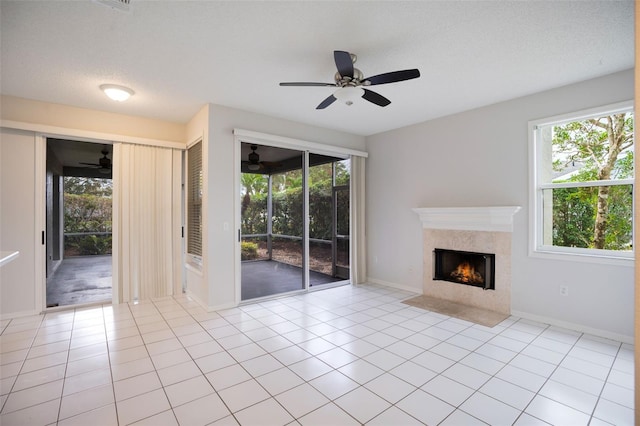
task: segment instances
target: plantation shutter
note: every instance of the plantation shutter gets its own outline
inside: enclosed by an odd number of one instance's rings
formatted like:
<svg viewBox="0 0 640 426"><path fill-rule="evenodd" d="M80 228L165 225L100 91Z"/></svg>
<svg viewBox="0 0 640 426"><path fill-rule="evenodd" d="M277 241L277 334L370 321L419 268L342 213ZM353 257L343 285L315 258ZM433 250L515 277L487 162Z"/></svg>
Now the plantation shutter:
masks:
<svg viewBox="0 0 640 426"><path fill-rule="evenodd" d="M187 152L188 168L188 178L187 233L187 253L198 256L202 256L202 193L203 181L202 158L202 142L200 141L189 148Z"/></svg>

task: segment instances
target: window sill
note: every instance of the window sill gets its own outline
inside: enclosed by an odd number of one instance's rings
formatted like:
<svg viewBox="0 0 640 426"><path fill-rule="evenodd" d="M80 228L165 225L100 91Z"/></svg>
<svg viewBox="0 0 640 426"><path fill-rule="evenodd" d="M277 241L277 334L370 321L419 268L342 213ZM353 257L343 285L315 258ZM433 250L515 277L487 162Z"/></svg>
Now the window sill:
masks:
<svg viewBox="0 0 640 426"><path fill-rule="evenodd" d="M203 275L204 277L202 266L200 265L195 264L191 263L185 263L185 266L186 270L190 271L202 277Z"/></svg>
<svg viewBox="0 0 640 426"><path fill-rule="evenodd" d="M202 259L201 257L187 254L186 257L185 267L189 270L193 272L197 273L201 275L203 274L203 270Z"/></svg>
<svg viewBox="0 0 640 426"><path fill-rule="evenodd" d="M551 250L546 250L542 248L535 250L530 250L529 256L533 258L537 258L560 261L585 262L593 264L597 264L628 267L634 267L635 261L633 253L627 256L609 256L601 254L573 253L562 252Z"/></svg>

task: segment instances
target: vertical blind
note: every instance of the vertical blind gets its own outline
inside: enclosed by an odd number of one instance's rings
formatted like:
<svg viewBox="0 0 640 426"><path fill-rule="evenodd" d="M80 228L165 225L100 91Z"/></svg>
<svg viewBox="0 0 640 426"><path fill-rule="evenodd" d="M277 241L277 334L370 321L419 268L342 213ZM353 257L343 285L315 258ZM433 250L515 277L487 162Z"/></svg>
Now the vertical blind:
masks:
<svg viewBox="0 0 640 426"><path fill-rule="evenodd" d="M163 297L171 292L174 274L172 252L174 243L172 233L173 217L172 206L175 201L175 193L172 172L172 150L166 148L129 144L123 143L119 149L117 180L114 184L118 187L118 203L119 229L118 233L119 257L118 262L123 301L144 300L156 297Z"/></svg>
<svg viewBox="0 0 640 426"><path fill-rule="evenodd" d="M365 196L366 191L365 184L365 167L366 163L364 157L352 155L351 158L351 221L352 241L351 245L352 279L352 284L360 284L366 282L367 278L366 227L366 222L365 209L366 205Z"/></svg>
<svg viewBox="0 0 640 426"><path fill-rule="evenodd" d="M202 256L202 199L203 181L202 158L202 142L199 141L188 149L187 154L188 168L187 172L188 176L187 217L187 253L198 256Z"/></svg>

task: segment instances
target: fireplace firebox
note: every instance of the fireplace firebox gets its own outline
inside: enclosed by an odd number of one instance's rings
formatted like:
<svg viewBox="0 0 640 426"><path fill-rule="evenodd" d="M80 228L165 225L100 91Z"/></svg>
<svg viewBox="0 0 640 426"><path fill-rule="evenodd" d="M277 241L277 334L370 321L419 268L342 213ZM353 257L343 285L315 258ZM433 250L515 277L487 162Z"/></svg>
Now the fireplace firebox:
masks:
<svg viewBox="0 0 640 426"><path fill-rule="evenodd" d="M495 254L470 252L453 250L441 249L436 248L433 253L434 257L434 280L441 280L461 284L479 287L488 290L495 290Z"/></svg>

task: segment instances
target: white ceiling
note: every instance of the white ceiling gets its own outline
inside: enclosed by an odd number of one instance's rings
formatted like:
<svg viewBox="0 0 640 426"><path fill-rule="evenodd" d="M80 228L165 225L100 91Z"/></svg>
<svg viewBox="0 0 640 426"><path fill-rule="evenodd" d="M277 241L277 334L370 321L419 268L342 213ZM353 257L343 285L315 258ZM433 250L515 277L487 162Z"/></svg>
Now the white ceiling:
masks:
<svg viewBox="0 0 640 426"><path fill-rule="evenodd" d="M1 68L1 94L185 123L206 103L213 103L362 135L369 135L626 69L634 66L634 1L288 1L153 1L131 0L130 12L122 12L88 0L72 1L0 1ZM314 108L335 90L330 87L279 87L281 81L334 82L333 50L346 50L358 55L357 67L367 76L414 67L421 71L420 79L371 87L393 102L383 109L362 99L350 107L336 103L321 111ZM130 86L137 94L123 104L108 100L97 88L105 82Z"/></svg>

